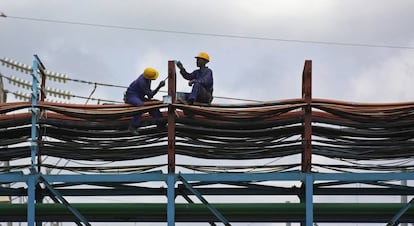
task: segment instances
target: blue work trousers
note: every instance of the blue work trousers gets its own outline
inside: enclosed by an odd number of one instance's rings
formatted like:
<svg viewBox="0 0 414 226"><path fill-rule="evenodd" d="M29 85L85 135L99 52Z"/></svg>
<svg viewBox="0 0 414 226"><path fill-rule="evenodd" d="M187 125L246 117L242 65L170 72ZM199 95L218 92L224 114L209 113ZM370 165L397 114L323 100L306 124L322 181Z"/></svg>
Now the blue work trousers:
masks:
<svg viewBox="0 0 414 226"><path fill-rule="evenodd" d="M211 93L203 86L202 85L198 83L194 83L192 89L192 90L188 98L190 100L202 103L205 103L210 104L212 99Z"/></svg>
<svg viewBox="0 0 414 226"><path fill-rule="evenodd" d="M135 106L139 107L144 105L144 101L139 98L138 96L132 95L127 95L126 100L126 102ZM141 117L142 113L139 113L135 115L131 121L131 126L138 127L141 125ZM158 119L162 118L162 116L161 112L157 109L151 109L153 110L149 110L149 113L153 118Z"/></svg>

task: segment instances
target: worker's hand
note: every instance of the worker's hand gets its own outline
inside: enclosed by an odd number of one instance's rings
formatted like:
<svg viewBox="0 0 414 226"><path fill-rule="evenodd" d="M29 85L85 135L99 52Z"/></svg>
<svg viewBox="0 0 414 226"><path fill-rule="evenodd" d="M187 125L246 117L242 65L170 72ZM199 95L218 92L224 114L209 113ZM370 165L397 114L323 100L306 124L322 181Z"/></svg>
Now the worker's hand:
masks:
<svg viewBox="0 0 414 226"><path fill-rule="evenodd" d="M191 86L196 82L196 80L192 80L188 82L188 85Z"/></svg>
<svg viewBox="0 0 414 226"><path fill-rule="evenodd" d="M161 81L158 86L160 88L165 86L165 81Z"/></svg>
<svg viewBox="0 0 414 226"><path fill-rule="evenodd" d="M181 62L180 61L176 61L178 62L176 63L177 67L181 70L185 69L184 68Z"/></svg>

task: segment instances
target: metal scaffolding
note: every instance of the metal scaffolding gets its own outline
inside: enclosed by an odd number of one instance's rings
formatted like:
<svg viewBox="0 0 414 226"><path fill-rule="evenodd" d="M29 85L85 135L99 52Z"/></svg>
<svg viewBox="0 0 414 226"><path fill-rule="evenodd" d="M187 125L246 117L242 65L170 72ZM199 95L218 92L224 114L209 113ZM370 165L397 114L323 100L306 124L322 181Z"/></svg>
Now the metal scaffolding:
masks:
<svg viewBox="0 0 414 226"><path fill-rule="evenodd" d="M32 69L33 82L31 102L0 103L0 161L11 161L10 166L1 167L0 183L11 186L0 188L0 196L28 197L26 203L0 203L0 221L13 222L27 221L29 226L42 222L74 222L78 225L89 225L93 222L166 222L171 226L178 222L204 222L214 225L217 221L229 226L234 222L298 222L307 226L322 222L376 222L393 225L403 222L414 222L413 200L407 203L314 203L314 196L391 196L414 195L414 188L408 184L400 185L393 182L402 180L414 181L413 165L410 160L414 155L414 102L404 103L351 103L340 101L312 98L312 62L306 59L302 76L302 98L247 104L185 105L176 100L176 74L174 61L168 61L168 96L171 102L152 101L139 108L127 104L85 105L44 102L45 67L36 55ZM167 198L163 203L130 202L126 203L74 203L68 200L72 197L88 197L92 196L157 196ZM257 202L215 203L208 201L209 196L225 197L230 196L244 197L248 195L257 197L284 196L297 197L297 202L281 203L275 202L261 203ZM143 125L139 135L131 135L127 129L131 116L143 112ZM155 120L145 113L152 109L160 109L168 126L164 129L155 128ZM44 158L64 159L68 164L51 164ZM315 156L331 160L331 164L312 160ZM262 164L278 158L288 160L275 164ZM46 197L50 198L54 203L43 203ZM102 164L80 164L79 161ZM177 197L182 197L186 202L177 201ZM364 185L356 189L355 184ZM29 158L31 163L24 163Z"/></svg>

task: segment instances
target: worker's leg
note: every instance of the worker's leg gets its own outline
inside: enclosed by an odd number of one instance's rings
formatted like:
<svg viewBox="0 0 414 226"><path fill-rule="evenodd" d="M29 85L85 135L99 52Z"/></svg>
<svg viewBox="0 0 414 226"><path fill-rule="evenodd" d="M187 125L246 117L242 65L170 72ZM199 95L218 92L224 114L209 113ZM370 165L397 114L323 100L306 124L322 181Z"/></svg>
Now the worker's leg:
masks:
<svg viewBox="0 0 414 226"><path fill-rule="evenodd" d="M136 96L134 96L130 95L132 96L127 96L126 101L126 102L135 106L139 107L144 105L144 103L141 99ZM136 128L140 126L141 122L141 113L139 113L135 115L131 121L130 125Z"/></svg>
<svg viewBox="0 0 414 226"><path fill-rule="evenodd" d="M192 91L190 95L189 96L189 102L193 103L194 101L202 103L206 103L209 104L210 102L211 96L209 92L201 85L198 83L194 83Z"/></svg>
<svg viewBox="0 0 414 226"><path fill-rule="evenodd" d="M189 95L187 100L189 104L193 104L194 101L196 101L201 89L204 88L198 83L194 83L190 95Z"/></svg>
<svg viewBox="0 0 414 226"><path fill-rule="evenodd" d="M156 122L157 128L162 129L166 127L166 122L162 117L162 113L158 110L160 109L152 109L154 110L150 110L149 113L155 120L156 118Z"/></svg>

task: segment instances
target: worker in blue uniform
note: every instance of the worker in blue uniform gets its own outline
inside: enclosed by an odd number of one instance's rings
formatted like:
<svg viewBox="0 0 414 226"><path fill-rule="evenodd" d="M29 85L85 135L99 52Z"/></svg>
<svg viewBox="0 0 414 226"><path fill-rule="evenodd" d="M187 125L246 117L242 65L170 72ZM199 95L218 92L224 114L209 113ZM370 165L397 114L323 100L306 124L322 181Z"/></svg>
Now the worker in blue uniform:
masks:
<svg viewBox="0 0 414 226"><path fill-rule="evenodd" d="M146 68L142 74L135 80L131 83L127 89L125 96L125 102L133 105L138 107L143 106L145 101L151 100L156 93L165 85L165 81L160 82L156 89L151 90L151 81L158 79L159 74L157 70L153 68ZM141 124L141 113L137 113L130 122L129 131L135 135L139 135L138 129ZM162 113L157 109L153 109L149 111L150 115L156 119L158 128L165 127L165 123L161 123Z"/></svg>
<svg viewBox="0 0 414 226"><path fill-rule="evenodd" d="M193 86L191 92L186 99L181 100L183 103L192 105L195 101L196 102L207 104L211 104L213 97L213 71L205 65L210 61L210 59L208 54L204 52L200 52L196 57L196 65L200 68L190 73L188 73L180 61L177 62L177 66L180 70L180 74L184 77L183 78L189 81L189 86Z"/></svg>

